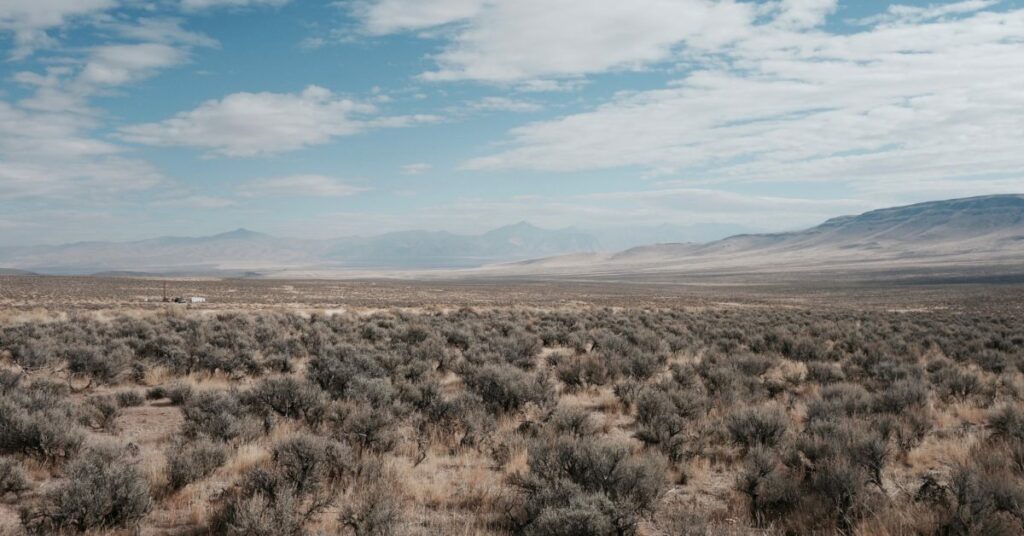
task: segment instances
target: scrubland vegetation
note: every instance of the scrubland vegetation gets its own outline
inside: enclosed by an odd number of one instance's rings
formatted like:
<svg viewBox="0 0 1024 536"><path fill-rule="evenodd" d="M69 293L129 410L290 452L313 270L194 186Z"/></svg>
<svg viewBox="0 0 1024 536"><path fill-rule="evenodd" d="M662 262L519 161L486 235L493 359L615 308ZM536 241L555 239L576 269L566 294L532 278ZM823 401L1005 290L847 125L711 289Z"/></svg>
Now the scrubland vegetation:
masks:
<svg viewBox="0 0 1024 536"><path fill-rule="evenodd" d="M1024 534L1024 318L1007 309L899 312L727 307L688 310L590 307L548 310L501 308L336 314L155 312L117 316L81 314L0 325L0 532L276 535L505 534L541 535L880 534Z"/></svg>

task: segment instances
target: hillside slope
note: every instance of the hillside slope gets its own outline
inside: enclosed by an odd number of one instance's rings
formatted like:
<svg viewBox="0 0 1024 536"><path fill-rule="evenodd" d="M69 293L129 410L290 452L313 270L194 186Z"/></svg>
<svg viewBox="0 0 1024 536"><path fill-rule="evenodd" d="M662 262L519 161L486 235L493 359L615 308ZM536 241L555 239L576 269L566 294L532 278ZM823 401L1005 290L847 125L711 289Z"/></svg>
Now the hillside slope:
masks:
<svg viewBox="0 0 1024 536"><path fill-rule="evenodd" d="M1024 195L999 195L939 201L877 210L858 215L835 218L809 229L790 233L739 235L706 244L660 244L633 248L618 253L563 256L489 268L491 275L603 275L692 274L867 270L879 271L918 268L954 269L958 267L997 266L1024 271Z"/></svg>

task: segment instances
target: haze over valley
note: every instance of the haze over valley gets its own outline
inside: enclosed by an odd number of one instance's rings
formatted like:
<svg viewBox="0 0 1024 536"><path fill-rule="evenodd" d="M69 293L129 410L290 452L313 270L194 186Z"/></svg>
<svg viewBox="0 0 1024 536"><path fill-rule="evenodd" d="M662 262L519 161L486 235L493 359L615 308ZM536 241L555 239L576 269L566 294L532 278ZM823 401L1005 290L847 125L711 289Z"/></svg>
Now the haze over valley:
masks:
<svg viewBox="0 0 1024 536"><path fill-rule="evenodd" d="M982 267L1024 274L1024 195L998 195L923 203L834 218L809 229L784 233L735 235L705 242L655 242L641 230L632 233L633 245L604 233L571 229L545 230L523 221L478 235L460 235L443 232L409 231L372 236L319 240L284 238L242 229L206 237L165 237L133 242L89 242L57 246L0 248L0 265L11 270L53 274L196 275L300 277L403 276L430 275L434 277L513 276L553 277L594 275L632 277L693 274L774 273L789 271L872 271L944 268L947 274L968 274ZM685 236L687 230L668 226L651 229L655 237Z"/></svg>
<svg viewBox="0 0 1024 536"><path fill-rule="evenodd" d="M688 242L726 236L744 228L736 225L685 226L663 225L650 227L603 229L596 231L576 229L542 229L525 221L501 227L475 236L436 231L404 231L371 236L330 239L307 239L277 236L245 229L241 229L204 237L164 237L128 242L87 242L50 246L0 247L0 267L50 274L87 274L116 271L150 271L158 273L226 274L291 267L332 266L343 269L380 270L475 267L487 264L531 259L578 252L614 251L657 242Z"/></svg>

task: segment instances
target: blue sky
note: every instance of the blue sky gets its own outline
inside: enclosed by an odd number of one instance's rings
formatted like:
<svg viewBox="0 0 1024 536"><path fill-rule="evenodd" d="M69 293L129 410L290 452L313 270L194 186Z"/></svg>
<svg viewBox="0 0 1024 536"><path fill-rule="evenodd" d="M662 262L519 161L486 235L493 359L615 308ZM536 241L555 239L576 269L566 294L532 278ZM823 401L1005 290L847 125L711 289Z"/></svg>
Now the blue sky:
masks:
<svg viewBox="0 0 1024 536"><path fill-rule="evenodd" d="M359 0L332 2L273 0L6 0L0 11L0 245L211 234L242 226L285 236L326 237L420 228L473 233L525 219L542 226L599 228L662 224L733 224L761 230L799 229L829 217L915 201L1024 190L1024 8L1020 1L856 2L829 0Z"/></svg>

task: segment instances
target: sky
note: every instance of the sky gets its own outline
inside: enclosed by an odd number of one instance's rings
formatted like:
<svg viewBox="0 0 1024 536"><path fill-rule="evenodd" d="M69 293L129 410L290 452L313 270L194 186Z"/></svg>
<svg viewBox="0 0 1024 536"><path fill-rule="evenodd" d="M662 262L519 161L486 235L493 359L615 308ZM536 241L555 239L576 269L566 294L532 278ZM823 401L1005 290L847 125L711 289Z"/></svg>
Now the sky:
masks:
<svg viewBox="0 0 1024 536"><path fill-rule="evenodd" d="M631 226L724 224L771 232L808 227L830 217L912 202L1024 190L1024 0L974 0L942 2L819 0L160 0L0 0L0 246L205 235L243 227L283 236L323 238L421 228L471 234L523 220L545 227L622 228Z"/></svg>

